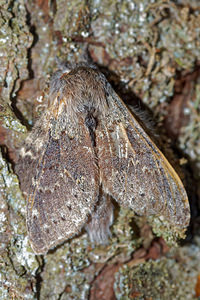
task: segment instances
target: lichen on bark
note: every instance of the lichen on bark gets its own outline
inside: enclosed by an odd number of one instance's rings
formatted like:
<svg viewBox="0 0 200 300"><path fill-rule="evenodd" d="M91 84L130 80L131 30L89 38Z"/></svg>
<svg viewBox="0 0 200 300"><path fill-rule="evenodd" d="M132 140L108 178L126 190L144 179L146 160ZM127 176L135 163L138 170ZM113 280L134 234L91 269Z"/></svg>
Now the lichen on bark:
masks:
<svg viewBox="0 0 200 300"><path fill-rule="evenodd" d="M177 1L125 1L106 0L98 1L7 1L2 0L0 16L1 92L0 109L0 142L1 146L0 171L1 210L0 215L1 263L0 272L1 278L0 299L97 299L144 299L150 297L157 299L183 299L184 296L191 300L195 295L196 278L200 272L198 267L199 231L194 232L195 237L187 246L171 249L167 255L163 249L165 244L154 235L163 236L172 242L177 238L156 218L140 218L129 210L116 207L115 214L115 221L112 227L112 238L106 246L96 247L91 245L85 232L81 232L78 236L51 251L45 256L35 256L30 247L27 237L25 216L26 204L19 187L18 179L13 171L20 145L43 108L50 76L56 68L56 55L62 60L77 61L87 43L92 60L105 70L109 80L123 92L123 100L130 104L138 104L138 98L151 110L164 134L163 140L176 139L173 150L186 167L183 171L183 180L193 187L190 196L193 201L195 215L199 217L199 196L195 186L199 178L200 161L199 144L199 84L198 61L200 54L199 35L200 13L198 1L181 0ZM179 80L184 77L186 82L192 82L183 93ZM176 131L171 130L176 122ZM177 98L177 92L183 96ZM193 223L195 229L199 223ZM172 114L175 108L177 113Z"/></svg>

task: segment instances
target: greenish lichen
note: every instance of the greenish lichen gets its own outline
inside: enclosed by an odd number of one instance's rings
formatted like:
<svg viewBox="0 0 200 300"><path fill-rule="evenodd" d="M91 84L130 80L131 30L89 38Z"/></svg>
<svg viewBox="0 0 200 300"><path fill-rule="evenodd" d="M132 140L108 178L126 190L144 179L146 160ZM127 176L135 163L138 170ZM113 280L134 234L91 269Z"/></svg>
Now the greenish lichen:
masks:
<svg viewBox="0 0 200 300"><path fill-rule="evenodd" d="M17 119L12 110L10 106L5 104L3 101L2 97L0 100L1 111L0 109L0 120L1 124L4 128L9 130L12 131L12 134L17 133L15 134L20 133L26 135L27 131L26 127L22 125L20 121Z"/></svg>
<svg viewBox="0 0 200 300"><path fill-rule="evenodd" d="M198 181L199 179L200 181L200 78L198 78L198 79L190 93L193 96L190 96L188 100L188 104L184 111L184 116L189 119L188 120L187 125L181 128L181 134L179 137L178 142L181 148L185 154L187 154L190 159L193 163L194 165L194 169L195 173L194 174Z"/></svg>
<svg viewBox="0 0 200 300"><path fill-rule="evenodd" d="M28 73L27 66L28 62L27 57L27 49L31 46L32 40L32 36L27 25L26 14L26 9L23 0L15 1L7 1L1 0L0 5L1 5L0 20L0 45L1 63L1 67L0 84L2 88L1 93L4 100L8 103L10 103L10 96L15 97L18 90L20 86L21 81L27 79L29 75Z"/></svg>
<svg viewBox="0 0 200 300"><path fill-rule="evenodd" d="M39 266L39 263L36 257L30 249L27 238L25 222L25 208L26 206L25 201L20 190L18 180L16 176L12 171L11 165L7 164L1 155L0 160L0 188L1 192L0 203L0 223L1 259L0 270L1 280L0 295L1 299L10 299L13 297L24 297L28 299L34 299L34 288L35 281L34 277ZM30 285L31 280L33 285L33 291Z"/></svg>
<svg viewBox="0 0 200 300"><path fill-rule="evenodd" d="M56 255L54 251L50 252L45 258L45 262L43 271L41 275L43 284L41 290L41 299L56 299L56 295L61 295L63 299L87 299L91 287L91 283L100 272L107 262L122 261L126 261L130 259L132 253L140 244L138 238L134 237L131 225L133 214L130 210L125 209L121 209L118 213L118 217L112 229L113 236L106 245L95 247L91 243L86 233L72 239L57 248ZM95 268L95 262L99 266Z"/></svg>
<svg viewBox="0 0 200 300"><path fill-rule="evenodd" d="M106 52L106 57L109 57L110 63L110 69L119 74L121 79L139 96L152 108L166 101L173 95L174 79L177 70L189 69L193 69L196 60L199 56L199 49L200 33L199 29L200 15L198 10L194 13L187 7L183 7L170 1L160 1L154 0L150 3L148 0L140 1L107 1L101 1L101 7L96 0L91 3L92 13L95 17L91 27L95 41L101 42ZM92 50L101 56L96 58L101 61L104 58L98 48L94 46Z"/></svg>
<svg viewBox="0 0 200 300"><path fill-rule="evenodd" d="M82 246L81 241L77 240L78 245L76 245L76 238L75 241L70 243L66 243L61 247L58 248L55 256L55 253L49 253L45 258L45 264L44 269L41 275L42 276L41 299L58 299L59 295L63 299L82 299L87 299L89 288L86 277L83 270L89 266L89 262L87 257L87 253L85 253L85 249L80 247Z"/></svg>
<svg viewBox="0 0 200 300"><path fill-rule="evenodd" d="M171 226L169 222L170 221L165 220L161 217L155 216L150 216L146 219L148 219L148 222L152 228L153 231L155 235L159 237L161 236L164 238L168 245L173 246L171 245L175 246L177 245L177 241L181 238L185 238L185 235L184 230L179 229L181 228L176 228L175 226Z"/></svg>
<svg viewBox="0 0 200 300"><path fill-rule="evenodd" d="M116 280L114 285L115 293L117 299L122 299L126 300L133 299L139 300L148 299L161 300L175 299L179 300L186 299L191 300L195 298L195 275L197 276L197 270L195 270L194 274L190 274L191 270L191 266L187 265L182 261L177 262L174 258L162 258L155 261L149 261L132 268L130 268L127 266L123 266L115 276Z"/></svg>

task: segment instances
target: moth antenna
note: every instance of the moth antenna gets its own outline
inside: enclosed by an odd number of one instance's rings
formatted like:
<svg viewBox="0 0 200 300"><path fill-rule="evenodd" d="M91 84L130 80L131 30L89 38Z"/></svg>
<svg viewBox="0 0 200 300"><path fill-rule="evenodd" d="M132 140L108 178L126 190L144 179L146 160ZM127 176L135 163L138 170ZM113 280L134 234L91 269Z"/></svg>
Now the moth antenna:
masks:
<svg viewBox="0 0 200 300"><path fill-rule="evenodd" d="M72 63L71 65L70 63L66 61L62 61L57 55L55 58L55 59L57 66L58 69L64 72L68 72L72 69L73 69Z"/></svg>
<svg viewBox="0 0 200 300"><path fill-rule="evenodd" d="M84 43L82 52L80 56L80 61L85 62L90 65L93 65L93 61L90 54L89 49L89 45L88 43Z"/></svg>

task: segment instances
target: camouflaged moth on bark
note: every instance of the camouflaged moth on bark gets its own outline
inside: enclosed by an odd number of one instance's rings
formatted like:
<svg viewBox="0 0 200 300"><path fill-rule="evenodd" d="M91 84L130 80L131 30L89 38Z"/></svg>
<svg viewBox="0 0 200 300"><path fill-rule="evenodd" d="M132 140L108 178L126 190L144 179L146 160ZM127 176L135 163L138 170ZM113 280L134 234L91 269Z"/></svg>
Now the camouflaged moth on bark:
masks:
<svg viewBox="0 0 200 300"><path fill-rule="evenodd" d="M110 85L102 73L95 67L84 63L80 63L70 70L61 70L55 73L52 79L48 107L44 114L36 123L21 149L16 171L19 176L22 189L27 199L27 226L29 238L34 252L38 254L43 254L56 245L80 232L84 226L93 242L105 242L110 234L109 228L113 221L113 210L111 198L115 199L119 204L132 209L139 215L154 215L161 216L174 226L184 230L188 225L190 217L190 211L187 196L181 181L172 167Z"/></svg>

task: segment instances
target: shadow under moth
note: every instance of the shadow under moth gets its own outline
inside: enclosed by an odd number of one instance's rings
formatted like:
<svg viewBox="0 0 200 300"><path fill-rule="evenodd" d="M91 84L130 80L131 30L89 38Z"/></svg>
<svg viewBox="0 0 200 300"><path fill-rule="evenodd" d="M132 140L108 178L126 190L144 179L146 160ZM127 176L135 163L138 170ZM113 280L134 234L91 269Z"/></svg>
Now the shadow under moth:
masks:
<svg viewBox="0 0 200 300"><path fill-rule="evenodd" d="M48 108L36 123L21 149L16 171L20 179L21 188L27 199L27 228L30 241L35 254L43 254L53 247L78 233L84 226L89 235L92 242L103 243L108 239L110 232L109 228L113 221L113 209L111 198L115 199L120 205L131 208L137 215L155 215L165 219L174 227L185 230L190 220L190 211L186 192L180 179L172 167L110 85L102 73L94 66L83 63L79 63L71 69L59 70L53 76L48 101Z"/></svg>

